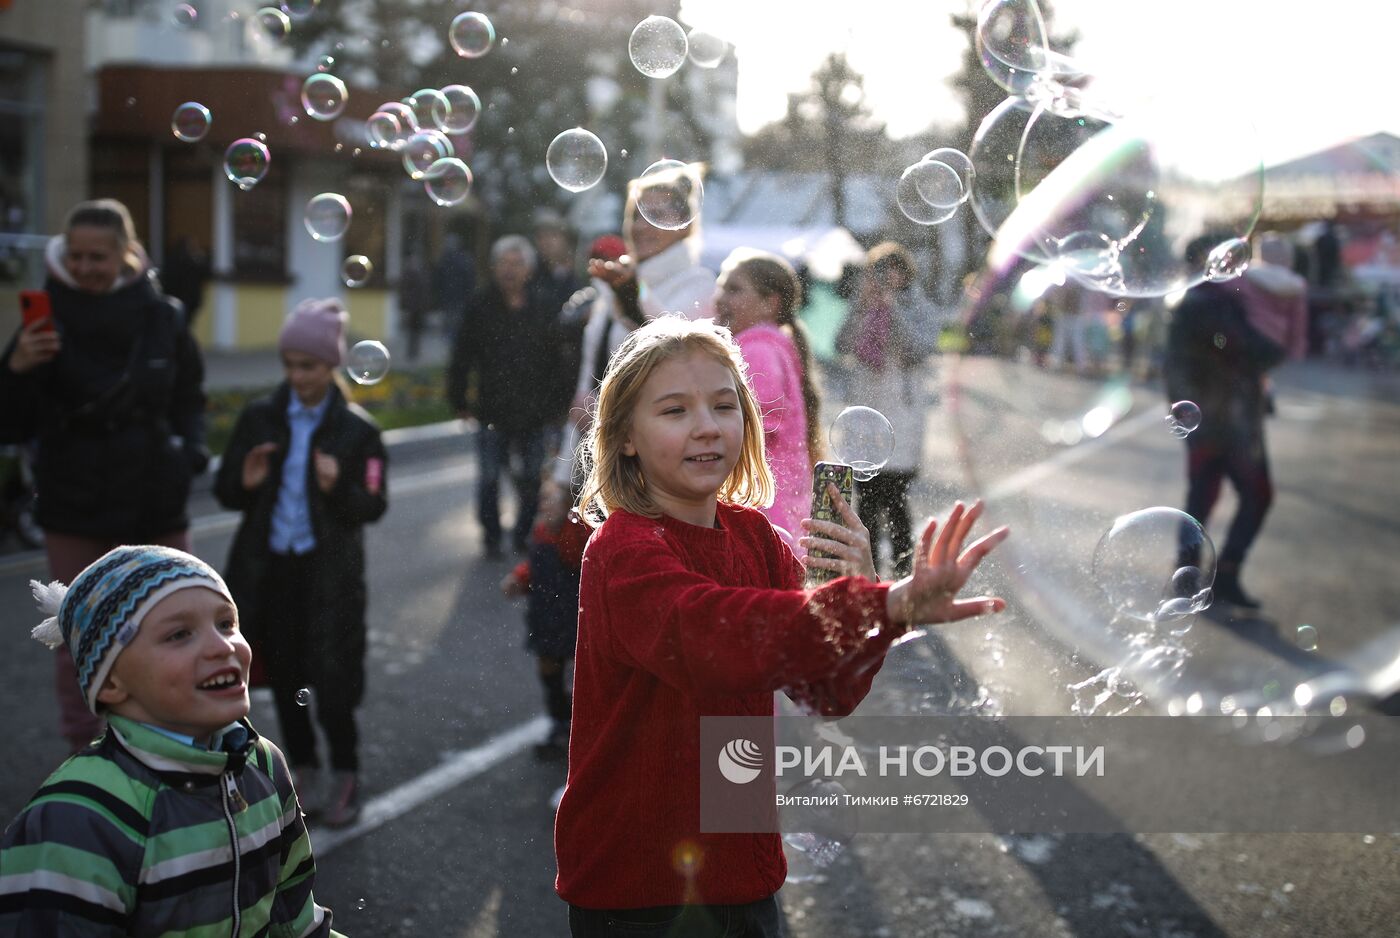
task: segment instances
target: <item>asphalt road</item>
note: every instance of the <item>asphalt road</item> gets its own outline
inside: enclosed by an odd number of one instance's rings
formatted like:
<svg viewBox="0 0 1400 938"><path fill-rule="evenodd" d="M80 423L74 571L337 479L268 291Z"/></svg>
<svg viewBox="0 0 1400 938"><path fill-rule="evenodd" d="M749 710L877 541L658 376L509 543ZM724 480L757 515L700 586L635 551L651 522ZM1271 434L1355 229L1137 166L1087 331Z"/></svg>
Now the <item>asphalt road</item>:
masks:
<svg viewBox="0 0 1400 938"><path fill-rule="evenodd" d="M540 693L522 638L521 610L496 590L509 562L484 560L470 499L473 471L465 437L397 446L391 465L391 511L369 536L371 646L368 696L361 712L365 788L374 810L350 833L317 832L320 898L335 910L337 927L351 935L545 936L567 933L564 905L553 895L550 794L563 780L562 765L536 762L528 747L539 731ZM1393 934L1400 914L1400 835L1378 830L1345 834L858 835L832 865L781 891L792 936L1349 936ZM1106 383L980 360L942 369L940 404L930 411L925 471L915 490L915 508L923 515L978 492L992 493L990 516L1013 523L1015 535L981 581L1012 601L1008 614L896 648L860 713L1066 714L1077 699L1067 687L1121 661L1122 642L1097 606L1087 559L1109 520L1126 510L1180 502L1181 448L1158 423L1159 399L1147 389L1128 390L1132 407L1099 438L1069 446L1044 439L1048 424L1081 418L1105 392ZM1280 375L1279 413L1270 428L1278 500L1247 571L1246 586L1267 601L1261 615L1235 620L1222 609L1200 618L1180 643L1185 667L1171 682L1146 675L1099 711L1161 712L1192 692L1214 707L1221 698L1282 688L1343 668L1373 673L1400 617L1400 502L1394 468L1400 455L1400 408L1390 390L1353 375L1306 369ZM0 730L12 757L0 783L0 816L11 817L60 757L46 652L25 637L33 616L25 582L44 571L35 554L0 557L0 686L6 687ZM234 523L203 495L195 497L197 553L222 565ZM1310 801L1334 796L1330 786L1301 775L1241 780L1241 784ZM268 702L258 699L252 717L274 739L277 725ZM1298 647L1295 630L1306 622L1320 636L1315 653ZM1352 693L1350 706L1365 708L1365 694Z"/></svg>

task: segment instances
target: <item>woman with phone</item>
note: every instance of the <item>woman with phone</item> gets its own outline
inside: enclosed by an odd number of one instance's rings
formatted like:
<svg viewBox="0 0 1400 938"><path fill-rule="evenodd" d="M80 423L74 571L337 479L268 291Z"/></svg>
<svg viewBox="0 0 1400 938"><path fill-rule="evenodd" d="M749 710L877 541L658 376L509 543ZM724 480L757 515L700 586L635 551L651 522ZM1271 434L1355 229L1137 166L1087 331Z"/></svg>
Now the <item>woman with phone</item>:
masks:
<svg viewBox="0 0 1400 938"><path fill-rule="evenodd" d="M51 238L45 253L48 276L44 292L26 295L24 324L0 356L0 442L36 441L37 524L43 529L50 576L66 583L114 546L139 542L190 550L186 505L192 476L205 469L203 364L179 303L163 295L125 205L113 199L101 199L77 205L69 214L64 233ZM103 727L87 710L69 652L60 648L55 656L55 688L60 707L60 730L73 750L82 749Z"/></svg>

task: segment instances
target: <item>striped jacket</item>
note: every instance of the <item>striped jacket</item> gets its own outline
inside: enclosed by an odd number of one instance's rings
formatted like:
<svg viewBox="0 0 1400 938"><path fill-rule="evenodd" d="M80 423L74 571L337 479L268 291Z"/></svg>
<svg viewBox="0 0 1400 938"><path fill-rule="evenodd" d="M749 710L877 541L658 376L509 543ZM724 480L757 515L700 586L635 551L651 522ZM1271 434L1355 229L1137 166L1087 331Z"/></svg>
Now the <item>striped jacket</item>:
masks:
<svg viewBox="0 0 1400 938"><path fill-rule="evenodd" d="M283 753L244 723L250 741L236 752L198 750L119 716L109 716L109 732L54 771L6 831L0 845L0 936L182 936L204 938L219 936L334 936L331 913L314 902L315 862Z"/></svg>

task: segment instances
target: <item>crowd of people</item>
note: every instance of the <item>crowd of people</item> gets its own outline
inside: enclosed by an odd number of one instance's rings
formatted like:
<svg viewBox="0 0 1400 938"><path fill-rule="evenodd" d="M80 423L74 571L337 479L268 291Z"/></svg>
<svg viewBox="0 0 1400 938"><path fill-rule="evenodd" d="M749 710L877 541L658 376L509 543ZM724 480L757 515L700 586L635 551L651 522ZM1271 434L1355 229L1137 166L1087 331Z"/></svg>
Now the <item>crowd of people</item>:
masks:
<svg viewBox="0 0 1400 938"><path fill-rule="evenodd" d="M575 935L613 935L665 923L675 935L778 935L776 895L786 870L777 834L711 835L698 830L699 716L772 714L777 690L811 714L846 715L867 695L890 644L911 627L1000 612L1002 599L957 595L1007 529L972 539L980 502L916 531L907 498L920 469L930 399L926 371L946 325L923 292L911 252L889 241L875 246L838 292L812 285L782 256L741 248L714 273L700 265L700 223L660 228L638 207L646 198L690 199L684 176L632 184L620 231L589 244L586 279L575 270L573 237L560 217L539 215L533 238L508 234L492 244L487 276L443 269L459 295L426 299L460 306L444 392L457 414L476 419L477 515L486 557L519 556L499 588L525 600L526 648L534 657L551 729L536 754L567 761L567 783L556 795L557 886ZM33 586L45 619L34 634L52 647L61 731L74 754L43 785L0 842L0 930L18 935L202 933L211 930L330 935L332 917L313 898L314 862L304 817L343 827L361 814L357 711L364 694L367 627L364 529L388 510L388 455L375 422L354 403L342 378L348 317L338 299L304 301L285 319L277 343L285 380L240 414L213 484L219 502L242 517L221 574L191 554L186 502L192 476L205 470L202 365L183 304L166 296L120 202L82 203L48 249L50 316L25 323L0 356L0 441L38 438L39 509L51 582ZM1303 346L1297 282L1268 269L1248 280L1193 288L1176 311L1168 344L1168 391L1221 417L1188 440L1188 511L1204 522L1226 477L1242 495L1215 583L1221 598L1249 607L1238 573L1272 496L1261 433L1267 369ZM848 400L875 404L893 424L897 448L879 476L858 486L856 505L826 489L840 522L810 518L814 464L825 457L822 362L843 357ZM279 730L275 746L248 723L248 688L271 686ZM703 846L705 866L680 877L669 853L682 840ZM822 587L801 589L807 567L832 575ZM313 716L330 748L319 754ZM237 900L220 899L235 877Z"/></svg>

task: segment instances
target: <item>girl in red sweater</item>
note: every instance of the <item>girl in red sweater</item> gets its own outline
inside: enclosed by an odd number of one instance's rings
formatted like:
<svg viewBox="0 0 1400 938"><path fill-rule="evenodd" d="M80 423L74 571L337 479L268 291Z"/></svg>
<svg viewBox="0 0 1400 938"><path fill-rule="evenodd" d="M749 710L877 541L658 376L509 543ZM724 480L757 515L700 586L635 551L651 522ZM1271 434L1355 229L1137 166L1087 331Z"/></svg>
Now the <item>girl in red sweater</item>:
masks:
<svg viewBox="0 0 1400 938"><path fill-rule="evenodd" d="M831 716L847 715L863 699L889 645L915 623L947 622L1002 610L1002 599L955 597L986 554L1008 534L1004 527L963 548L982 507L956 505L940 531L932 521L925 529L912 575L892 584L876 583L866 528L832 489L847 526L804 520L807 544L833 556L809 561L844 575L816 590L802 591L803 568L756 507L772 500L773 481L765 462L761 414L730 332L709 322L661 317L632 332L608 364L588 442L589 473L580 497L580 512L597 528L583 556L568 782L556 819L557 891L569 904L572 935L778 936L780 926L775 894L787 874L779 834L702 834L699 821L700 716L772 716L774 691L782 690L806 709Z"/></svg>

